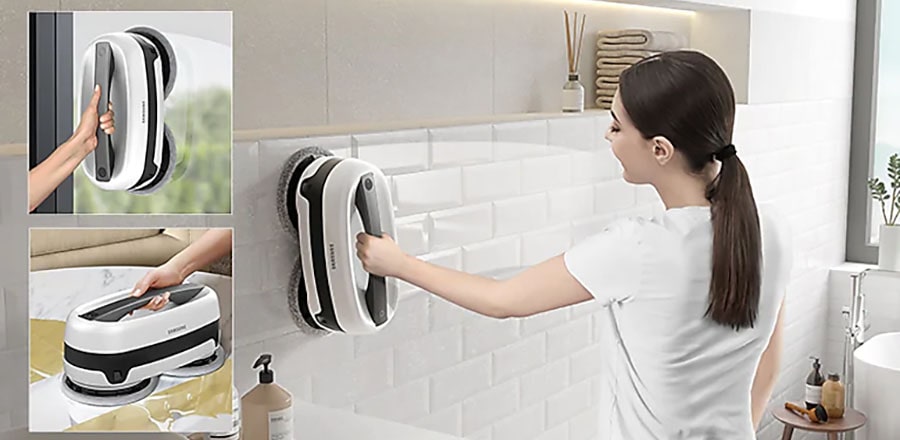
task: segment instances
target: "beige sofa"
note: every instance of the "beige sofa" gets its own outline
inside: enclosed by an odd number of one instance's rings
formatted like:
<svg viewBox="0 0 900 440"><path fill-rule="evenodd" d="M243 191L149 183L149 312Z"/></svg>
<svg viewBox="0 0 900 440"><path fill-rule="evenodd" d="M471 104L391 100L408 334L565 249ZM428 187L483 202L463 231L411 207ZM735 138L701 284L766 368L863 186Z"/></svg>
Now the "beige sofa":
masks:
<svg viewBox="0 0 900 440"><path fill-rule="evenodd" d="M207 229L182 229L176 228L154 229L98 229L83 228L79 229L31 229L30 267L31 271L71 267L111 265L120 266L158 266L199 238ZM230 257L206 267L205 271L231 276Z"/></svg>

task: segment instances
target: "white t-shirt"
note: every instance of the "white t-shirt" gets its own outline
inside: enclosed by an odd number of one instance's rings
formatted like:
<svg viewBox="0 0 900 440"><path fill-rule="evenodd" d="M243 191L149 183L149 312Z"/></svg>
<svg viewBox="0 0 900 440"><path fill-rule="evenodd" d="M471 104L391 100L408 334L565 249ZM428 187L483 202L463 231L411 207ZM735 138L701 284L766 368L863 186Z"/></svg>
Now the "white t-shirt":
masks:
<svg viewBox="0 0 900 440"><path fill-rule="evenodd" d="M604 354L601 388L600 439L718 439L739 440L755 438L751 418L751 388L759 360L772 334L789 275L791 256L787 229L759 207L763 258L762 281L757 319L754 327L737 331L704 317L708 304L708 290L711 276L712 226L709 207L694 206L667 210L659 219L628 218L615 221L601 232L574 246L563 255L568 271L604 306L602 334L609 349Z"/></svg>

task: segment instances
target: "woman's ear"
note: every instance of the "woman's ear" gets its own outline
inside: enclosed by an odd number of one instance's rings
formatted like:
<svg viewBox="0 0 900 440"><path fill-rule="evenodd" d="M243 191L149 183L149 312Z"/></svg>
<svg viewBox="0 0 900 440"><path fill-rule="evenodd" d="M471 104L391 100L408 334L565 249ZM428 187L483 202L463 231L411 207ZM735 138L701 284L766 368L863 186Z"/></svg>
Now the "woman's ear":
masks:
<svg viewBox="0 0 900 440"><path fill-rule="evenodd" d="M653 155L660 165L665 165L674 157L675 151L674 145L664 136L656 136L650 139Z"/></svg>

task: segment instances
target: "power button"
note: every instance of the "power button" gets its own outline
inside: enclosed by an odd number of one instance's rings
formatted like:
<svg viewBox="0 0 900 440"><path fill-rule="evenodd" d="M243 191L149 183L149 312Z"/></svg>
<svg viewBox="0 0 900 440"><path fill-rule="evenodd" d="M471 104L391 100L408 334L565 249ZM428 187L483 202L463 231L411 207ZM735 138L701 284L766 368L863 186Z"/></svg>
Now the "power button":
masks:
<svg viewBox="0 0 900 440"><path fill-rule="evenodd" d="M366 178L364 182L365 189L367 190L371 190L373 186L373 182L372 182L371 178Z"/></svg>

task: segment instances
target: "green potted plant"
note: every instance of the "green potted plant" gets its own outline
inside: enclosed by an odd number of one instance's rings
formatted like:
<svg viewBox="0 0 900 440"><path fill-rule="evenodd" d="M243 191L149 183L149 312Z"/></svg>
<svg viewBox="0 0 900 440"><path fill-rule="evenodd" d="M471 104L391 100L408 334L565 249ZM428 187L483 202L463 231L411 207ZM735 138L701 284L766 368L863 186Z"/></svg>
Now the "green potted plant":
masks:
<svg viewBox="0 0 900 440"><path fill-rule="evenodd" d="M890 190L886 189L886 184L876 177L868 180L868 186L872 198L880 203L882 215L884 221L879 230L879 251L878 264L880 269L895 271L900 271L900 225L897 220L900 216L900 154L896 153L890 156L888 163L888 177L890 181Z"/></svg>

